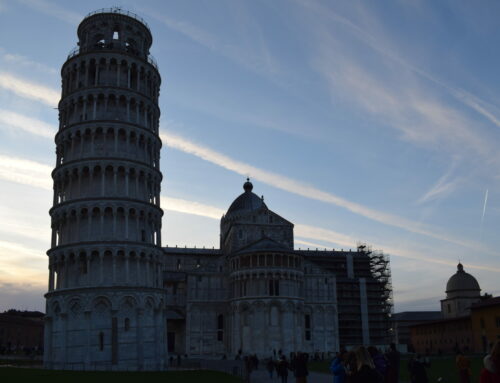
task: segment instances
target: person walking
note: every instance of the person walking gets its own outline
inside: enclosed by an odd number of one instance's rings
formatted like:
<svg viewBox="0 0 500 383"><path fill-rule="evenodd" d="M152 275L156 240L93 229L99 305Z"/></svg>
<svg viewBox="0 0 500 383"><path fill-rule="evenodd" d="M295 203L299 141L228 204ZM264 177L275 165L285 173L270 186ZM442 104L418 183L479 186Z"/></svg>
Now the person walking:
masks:
<svg viewBox="0 0 500 383"><path fill-rule="evenodd" d="M400 365L400 353L397 351L395 343L390 343L390 349L386 356L388 363L387 379L387 383L399 383Z"/></svg>
<svg viewBox="0 0 500 383"><path fill-rule="evenodd" d="M465 356L463 354L461 351L458 351L456 359L456 364L457 366L460 383L471 383L471 364L469 359Z"/></svg>
<svg viewBox="0 0 500 383"><path fill-rule="evenodd" d="M376 371L374 364L371 357L367 350L364 346L361 346L356 349L355 353L356 359L356 369L350 377L350 383L383 383L383 379L381 375Z"/></svg>
<svg viewBox="0 0 500 383"><path fill-rule="evenodd" d="M272 378L273 380L273 373L275 368L275 364L272 358L270 358L267 363L266 366L266 368L269 374L271 380Z"/></svg>
<svg viewBox="0 0 500 383"><path fill-rule="evenodd" d="M410 360L408 366L410 374L411 383L427 383L429 382L426 369L426 364L422 357L417 354L416 357Z"/></svg>
<svg viewBox="0 0 500 383"><path fill-rule="evenodd" d="M333 360L330 366L330 370L333 374L333 383L345 383L346 379L346 370L344 365L344 361L345 353L339 353Z"/></svg>
<svg viewBox="0 0 500 383"><path fill-rule="evenodd" d="M294 365L294 374L296 379L296 383L307 383L307 377L309 373L307 363L308 365L308 355L304 353L299 352L296 358Z"/></svg>
<svg viewBox="0 0 500 383"><path fill-rule="evenodd" d="M483 360L484 367L480 374L480 383L500 383L500 341L497 341L493 347L491 351Z"/></svg>
<svg viewBox="0 0 500 383"><path fill-rule="evenodd" d="M277 374L281 379L281 383L287 383L288 381L288 374L289 364L286 359L286 355L281 355L281 358L277 366Z"/></svg>
<svg viewBox="0 0 500 383"><path fill-rule="evenodd" d="M369 346L368 349L367 349L371 357L374 364L375 368L379 374L383 377L384 383L386 380L387 369L388 363L386 359L386 358L381 354L377 348L373 346Z"/></svg>

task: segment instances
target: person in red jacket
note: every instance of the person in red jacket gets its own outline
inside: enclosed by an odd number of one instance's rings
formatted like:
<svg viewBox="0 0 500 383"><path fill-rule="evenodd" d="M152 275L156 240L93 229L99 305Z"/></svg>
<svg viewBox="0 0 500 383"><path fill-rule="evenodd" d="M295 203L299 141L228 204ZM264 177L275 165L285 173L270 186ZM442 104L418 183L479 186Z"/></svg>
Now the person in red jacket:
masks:
<svg viewBox="0 0 500 383"><path fill-rule="evenodd" d="M491 353L487 355L484 359L484 367L480 375L480 383L500 383L500 341L497 341L493 347Z"/></svg>

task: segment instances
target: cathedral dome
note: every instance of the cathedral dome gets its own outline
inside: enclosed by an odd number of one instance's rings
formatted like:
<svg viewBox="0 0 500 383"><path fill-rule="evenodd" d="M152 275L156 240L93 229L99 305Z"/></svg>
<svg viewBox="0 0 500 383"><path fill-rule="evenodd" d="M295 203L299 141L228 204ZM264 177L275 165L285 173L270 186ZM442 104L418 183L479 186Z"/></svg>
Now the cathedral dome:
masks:
<svg viewBox="0 0 500 383"><path fill-rule="evenodd" d="M260 209L261 208L267 208L262 198L261 198L252 192L253 186L247 177L247 181L244 183L243 188L245 192L236 198L230 206L226 214L230 214L238 212L248 212Z"/></svg>
<svg viewBox="0 0 500 383"><path fill-rule="evenodd" d="M446 293L450 293L458 291L475 291L480 292L480 287L476 279L470 274L464 271L463 265L460 262L457 266L457 271L448 281L446 288Z"/></svg>

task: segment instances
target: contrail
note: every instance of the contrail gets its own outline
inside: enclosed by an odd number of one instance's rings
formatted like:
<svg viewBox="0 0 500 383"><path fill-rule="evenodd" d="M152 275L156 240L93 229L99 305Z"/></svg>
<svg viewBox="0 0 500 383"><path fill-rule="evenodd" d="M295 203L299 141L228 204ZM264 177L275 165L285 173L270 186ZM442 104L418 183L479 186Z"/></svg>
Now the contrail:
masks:
<svg viewBox="0 0 500 383"><path fill-rule="evenodd" d="M481 222L480 232L481 236L481 241L482 243L483 226L485 214L487 204L488 196L488 189L486 189L485 197L484 202L482 215Z"/></svg>

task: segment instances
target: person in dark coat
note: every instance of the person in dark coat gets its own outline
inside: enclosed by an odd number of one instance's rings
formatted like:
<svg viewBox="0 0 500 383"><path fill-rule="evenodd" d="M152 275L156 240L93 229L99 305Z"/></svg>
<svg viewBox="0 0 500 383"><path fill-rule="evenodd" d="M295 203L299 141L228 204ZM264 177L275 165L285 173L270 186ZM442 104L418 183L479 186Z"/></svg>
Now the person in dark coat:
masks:
<svg viewBox="0 0 500 383"><path fill-rule="evenodd" d="M309 373L307 363L308 365L308 359L307 354L301 353L299 352L295 360L294 367L294 374L296 379L296 383L307 383L307 377Z"/></svg>
<svg viewBox="0 0 500 383"><path fill-rule="evenodd" d="M374 364L375 368L384 379L384 382L387 372L388 363L385 357L381 354L377 348L373 346L369 346L368 351L371 357Z"/></svg>
<svg viewBox="0 0 500 383"><path fill-rule="evenodd" d="M269 374L271 380L272 378L273 380L273 373L275 368L275 364L272 358L270 358L266 364L266 368Z"/></svg>
<svg viewBox="0 0 500 383"><path fill-rule="evenodd" d="M399 383L400 363L400 353L397 351L395 343L390 343L390 351L386 354L386 358L388 362L387 383Z"/></svg>
<svg viewBox="0 0 500 383"><path fill-rule="evenodd" d="M346 381L346 370L344 364L344 358L346 354L344 353L339 353L333 360L330 366L330 370L333 374L334 378L333 379L333 383L345 383Z"/></svg>
<svg viewBox="0 0 500 383"><path fill-rule="evenodd" d="M282 354L281 358L276 367L278 377L281 378L281 383L287 383L288 379L288 370L290 366L286 359L287 358L283 355Z"/></svg>
<svg viewBox="0 0 500 383"><path fill-rule="evenodd" d="M427 383L429 382L426 369L426 364L424 360L421 356L417 354L416 357L410 360L408 365L410 374L411 383Z"/></svg>
<svg viewBox="0 0 500 383"><path fill-rule="evenodd" d="M350 377L349 382L354 383L383 383L383 379L381 375L376 370L370 355L367 350L364 346L359 346L355 352L357 364L356 369Z"/></svg>

